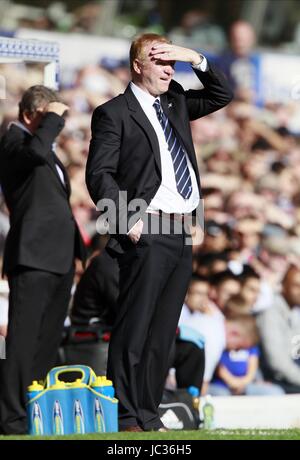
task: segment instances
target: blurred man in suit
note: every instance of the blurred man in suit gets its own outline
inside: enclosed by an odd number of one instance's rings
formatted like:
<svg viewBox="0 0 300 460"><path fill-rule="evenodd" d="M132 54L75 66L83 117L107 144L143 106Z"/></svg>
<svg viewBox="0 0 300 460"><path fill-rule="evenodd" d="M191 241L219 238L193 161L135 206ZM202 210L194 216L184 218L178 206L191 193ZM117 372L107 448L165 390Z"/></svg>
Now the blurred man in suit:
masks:
<svg viewBox="0 0 300 460"><path fill-rule="evenodd" d="M84 248L79 230L73 216L69 202L70 192L70 184L64 167L54 152L54 142L64 125L63 115L69 108L59 100L58 94L41 84L30 88L25 92L19 104L19 121L11 124L1 140L0 149L0 183L10 215L10 228L6 241L4 257L3 271L7 276L10 290L9 299L9 321L8 325L6 359L0 362L0 432L7 434L21 434L27 432L26 413L26 389L32 380L44 379L48 371L54 365L69 301L74 272L74 257L84 260Z"/></svg>

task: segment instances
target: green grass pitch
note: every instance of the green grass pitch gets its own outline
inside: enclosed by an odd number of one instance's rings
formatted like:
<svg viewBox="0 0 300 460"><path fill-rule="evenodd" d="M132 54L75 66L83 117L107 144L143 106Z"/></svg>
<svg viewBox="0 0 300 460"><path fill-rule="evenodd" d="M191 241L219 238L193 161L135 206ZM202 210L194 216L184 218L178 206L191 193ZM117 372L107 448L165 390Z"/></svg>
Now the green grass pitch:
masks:
<svg viewBox="0 0 300 460"><path fill-rule="evenodd" d="M275 430L269 429L263 429L257 430L253 429L243 430L228 430L219 429L208 431L203 430L193 431L171 431L164 433L153 432L141 433L115 433L93 434L76 435L56 436L0 436L0 441L5 440L82 440L105 440L109 441L114 440L151 440L155 441L160 440L300 440L300 429Z"/></svg>

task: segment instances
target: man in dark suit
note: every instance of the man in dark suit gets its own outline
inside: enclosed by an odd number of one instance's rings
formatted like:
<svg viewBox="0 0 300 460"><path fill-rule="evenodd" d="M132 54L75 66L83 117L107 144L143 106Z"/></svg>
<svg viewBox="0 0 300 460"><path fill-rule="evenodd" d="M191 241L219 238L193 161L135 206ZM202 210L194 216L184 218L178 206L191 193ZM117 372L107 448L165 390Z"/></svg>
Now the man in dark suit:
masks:
<svg viewBox="0 0 300 460"><path fill-rule="evenodd" d="M119 428L126 431L165 430L157 412L168 368L169 354L192 270L192 249L186 242L185 216L195 212L200 200L200 182L189 122L223 107L230 102L232 94L224 78L195 51L170 44L167 39L155 34L144 34L132 43L130 53L132 80L125 93L95 109L92 120L92 137L87 167L87 185L93 200L107 214L112 235L107 247L109 251L117 256L120 268L120 289L118 313L111 338L108 361L108 375L113 381L119 401ZM196 75L204 85L204 89L186 91L172 79L175 60L191 63ZM137 212L134 208L137 199L142 212ZM165 226L170 226L170 232L165 232ZM128 208L125 199L124 190L127 194ZM105 204L98 201L105 198ZM114 206L110 206L109 198Z"/></svg>
<svg viewBox="0 0 300 460"><path fill-rule="evenodd" d="M19 105L19 121L11 125L0 141L0 183L10 215L10 228L6 241L4 257L3 271L7 276L10 290L9 299L9 317L6 360L0 363L0 432L7 434L13 433L20 434L27 432L26 413L26 389L32 380L44 379L48 371L54 365L69 301L74 272L74 257L84 260L84 246L69 203L70 185L65 169L53 150L54 141L64 125L63 113L69 108L61 102L55 92L41 85L37 85L30 88L25 92Z"/></svg>

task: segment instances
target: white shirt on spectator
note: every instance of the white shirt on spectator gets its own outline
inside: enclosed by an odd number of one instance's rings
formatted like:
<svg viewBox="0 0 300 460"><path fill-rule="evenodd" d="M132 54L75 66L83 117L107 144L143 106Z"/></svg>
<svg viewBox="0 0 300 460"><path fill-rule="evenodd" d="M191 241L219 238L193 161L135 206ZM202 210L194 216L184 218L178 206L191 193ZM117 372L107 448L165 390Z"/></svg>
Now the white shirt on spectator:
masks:
<svg viewBox="0 0 300 460"><path fill-rule="evenodd" d="M224 316L218 308L214 304L210 304L213 311L213 314L208 314L197 311L192 312L184 303L179 321L179 325L185 325L194 329L203 335L205 339L205 361L204 382L210 382L216 367L220 360L221 356L226 344L225 331Z"/></svg>

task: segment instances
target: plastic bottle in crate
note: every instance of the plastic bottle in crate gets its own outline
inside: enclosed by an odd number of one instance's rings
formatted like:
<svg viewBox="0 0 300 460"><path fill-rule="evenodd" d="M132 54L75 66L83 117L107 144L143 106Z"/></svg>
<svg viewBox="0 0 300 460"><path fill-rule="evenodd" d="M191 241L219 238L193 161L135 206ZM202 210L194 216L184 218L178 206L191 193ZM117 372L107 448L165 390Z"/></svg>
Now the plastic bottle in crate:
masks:
<svg viewBox="0 0 300 460"><path fill-rule="evenodd" d="M30 426L30 428L33 434L40 435L44 434L44 430L43 421L42 411L40 405L38 401L34 401L33 404L31 413L29 413L28 421ZM40 394L45 388L36 381L33 381L31 385L26 389L28 390L27 395L28 401L31 400Z"/></svg>
<svg viewBox="0 0 300 460"><path fill-rule="evenodd" d="M106 396L110 398L114 398L115 394L115 391L111 380L109 380L104 376L98 376L92 384L92 388Z"/></svg>

